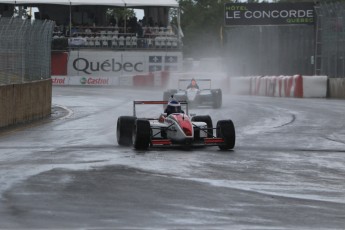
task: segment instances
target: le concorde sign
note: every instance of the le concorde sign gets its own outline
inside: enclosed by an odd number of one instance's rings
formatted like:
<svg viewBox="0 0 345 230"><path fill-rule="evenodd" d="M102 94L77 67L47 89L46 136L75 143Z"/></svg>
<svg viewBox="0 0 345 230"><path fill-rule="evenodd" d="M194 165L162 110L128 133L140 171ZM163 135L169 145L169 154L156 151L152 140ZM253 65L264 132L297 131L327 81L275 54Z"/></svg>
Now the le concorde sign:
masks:
<svg viewBox="0 0 345 230"><path fill-rule="evenodd" d="M313 25L315 18L314 3L225 3L225 26L252 25L289 25L293 24L306 25Z"/></svg>

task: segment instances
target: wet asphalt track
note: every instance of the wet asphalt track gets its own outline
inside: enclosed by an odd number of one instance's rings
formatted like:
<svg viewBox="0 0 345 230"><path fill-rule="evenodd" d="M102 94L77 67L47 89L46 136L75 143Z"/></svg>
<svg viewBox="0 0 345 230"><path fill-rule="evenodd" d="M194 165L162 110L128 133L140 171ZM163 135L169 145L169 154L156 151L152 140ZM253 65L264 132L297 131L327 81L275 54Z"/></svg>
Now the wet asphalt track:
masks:
<svg viewBox="0 0 345 230"><path fill-rule="evenodd" d="M210 114L215 124L218 119L233 119L237 133L237 139L234 151L220 151L215 147L187 150L153 149L145 152L117 146L115 129L117 117L121 115L132 115L132 100L161 100L163 91L109 88L53 87L53 116L44 121L1 131L0 139L0 229L194 229L345 229L345 101L340 100L276 98L223 95L223 107L217 111L210 108L195 109L190 112L201 115ZM142 109L143 115L154 110L158 116L163 108L147 106Z"/></svg>

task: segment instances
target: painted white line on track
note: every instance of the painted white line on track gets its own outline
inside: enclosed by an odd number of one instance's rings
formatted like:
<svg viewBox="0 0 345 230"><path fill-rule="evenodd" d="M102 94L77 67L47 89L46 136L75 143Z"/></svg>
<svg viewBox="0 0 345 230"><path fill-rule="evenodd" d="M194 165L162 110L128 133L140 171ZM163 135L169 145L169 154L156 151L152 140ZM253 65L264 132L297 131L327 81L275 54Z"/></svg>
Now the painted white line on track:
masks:
<svg viewBox="0 0 345 230"><path fill-rule="evenodd" d="M61 105L56 105L56 104L53 106L59 107L67 111L68 112L67 115L57 119L58 120L68 119L69 118L74 114L72 110L65 106Z"/></svg>

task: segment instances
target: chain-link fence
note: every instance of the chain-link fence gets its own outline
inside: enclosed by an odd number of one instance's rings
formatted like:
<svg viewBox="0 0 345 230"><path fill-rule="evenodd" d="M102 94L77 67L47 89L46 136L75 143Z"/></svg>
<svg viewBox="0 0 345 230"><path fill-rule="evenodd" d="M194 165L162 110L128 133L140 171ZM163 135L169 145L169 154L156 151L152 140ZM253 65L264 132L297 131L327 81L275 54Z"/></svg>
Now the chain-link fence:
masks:
<svg viewBox="0 0 345 230"><path fill-rule="evenodd" d="M345 10L345 2L339 2L321 1L320 5L316 7L316 13L318 18L318 22L316 30L317 34L318 34L317 39L317 55L319 66L317 69L317 74L327 75L328 77L345 78Z"/></svg>
<svg viewBox="0 0 345 230"><path fill-rule="evenodd" d="M4 85L9 84L21 83L50 78L51 54L51 48L52 34L55 22L46 20L45 21L39 20L25 20L18 18L4 18L0 18L0 84Z"/></svg>

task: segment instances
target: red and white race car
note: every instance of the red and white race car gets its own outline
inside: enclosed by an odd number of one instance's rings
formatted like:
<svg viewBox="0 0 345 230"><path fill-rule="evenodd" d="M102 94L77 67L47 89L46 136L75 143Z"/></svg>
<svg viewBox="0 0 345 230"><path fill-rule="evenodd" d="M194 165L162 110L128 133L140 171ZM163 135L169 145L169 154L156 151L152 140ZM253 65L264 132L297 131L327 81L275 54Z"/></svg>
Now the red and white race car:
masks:
<svg viewBox="0 0 345 230"><path fill-rule="evenodd" d="M186 147L190 148L200 146L217 146L222 150L226 150L233 149L235 145L235 128L232 120L219 120L215 128L213 126L211 117L207 115L205 116L188 116L188 102L178 102L186 107L186 112L183 111L169 114L163 113L157 118L137 118L136 113L136 105L163 105L168 103L168 101L133 101L133 116L119 116L117 122L117 141L120 146L134 146L135 149L142 150L148 149L150 147ZM216 134L214 137L214 130L216 130Z"/></svg>

